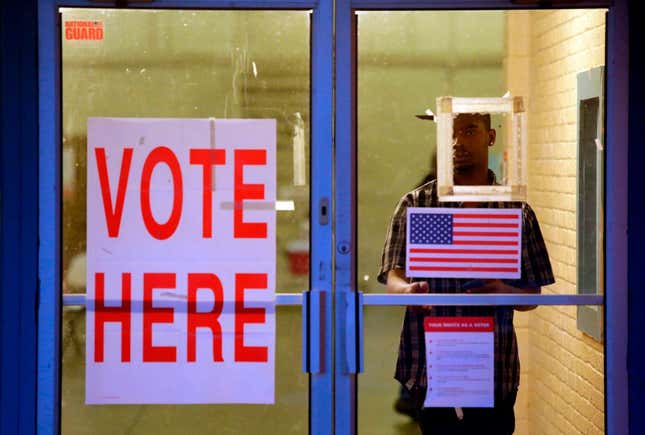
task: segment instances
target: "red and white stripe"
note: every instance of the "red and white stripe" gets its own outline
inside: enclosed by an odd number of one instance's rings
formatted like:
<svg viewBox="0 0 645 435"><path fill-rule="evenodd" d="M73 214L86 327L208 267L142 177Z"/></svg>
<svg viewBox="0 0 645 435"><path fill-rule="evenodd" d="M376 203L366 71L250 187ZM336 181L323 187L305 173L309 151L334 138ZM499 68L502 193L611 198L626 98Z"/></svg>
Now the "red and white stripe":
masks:
<svg viewBox="0 0 645 435"><path fill-rule="evenodd" d="M519 278L521 274L521 222L522 213L521 209L457 209L435 208L411 208L408 213L420 213L453 214L453 244L419 245L407 244L407 275L414 277L494 278Z"/></svg>

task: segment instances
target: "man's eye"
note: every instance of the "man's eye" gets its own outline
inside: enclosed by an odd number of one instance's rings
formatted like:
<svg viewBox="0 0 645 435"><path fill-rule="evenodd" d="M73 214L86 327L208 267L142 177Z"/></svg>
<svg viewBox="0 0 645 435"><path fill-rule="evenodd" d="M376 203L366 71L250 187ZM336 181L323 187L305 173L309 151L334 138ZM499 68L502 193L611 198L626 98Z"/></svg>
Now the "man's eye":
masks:
<svg viewBox="0 0 645 435"><path fill-rule="evenodd" d="M465 131L465 135L467 136L471 136L474 135L475 132L474 129L466 129Z"/></svg>

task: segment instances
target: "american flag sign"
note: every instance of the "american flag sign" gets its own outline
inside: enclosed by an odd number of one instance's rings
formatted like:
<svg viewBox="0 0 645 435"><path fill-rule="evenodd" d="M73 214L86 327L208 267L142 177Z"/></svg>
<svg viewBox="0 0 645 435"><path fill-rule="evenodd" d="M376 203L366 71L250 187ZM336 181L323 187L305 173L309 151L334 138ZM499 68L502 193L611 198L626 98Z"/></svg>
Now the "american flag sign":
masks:
<svg viewBox="0 0 645 435"><path fill-rule="evenodd" d="M496 209L470 208L408 208L407 213L406 256L406 274L408 277L487 278L494 279L498 278L517 279L521 278L521 258L522 210L518 208Z"/></svg>

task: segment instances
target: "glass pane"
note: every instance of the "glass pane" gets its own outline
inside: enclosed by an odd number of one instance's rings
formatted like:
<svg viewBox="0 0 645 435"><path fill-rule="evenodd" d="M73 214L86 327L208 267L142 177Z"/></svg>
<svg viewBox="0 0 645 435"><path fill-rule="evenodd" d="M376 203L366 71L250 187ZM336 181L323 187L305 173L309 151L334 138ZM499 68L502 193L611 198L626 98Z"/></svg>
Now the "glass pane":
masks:
<svg viewBox="0 0 645 435"><path fill-rule="evenodd" d="M277 196L280 206L277 213L276 292L300 292L308 288L310 75L309 13L304 11L134 11L62 8L63 167L63 293L85 293L86 199L86 149L88 117L193 118L275 118L277 122ZM277 313L276 404L271 406L84 406L85 317L84 308L70 307L63 311L62 433L254 433L270 427L281 433L303 433L308 428L308 378L300 370L301 352L300 309L295 307L279 307Z"/></svg>
<svg viewBox="0 0 645 435"><path fill-rule="evenodd" d="M394 364L396 360L402 319L406 309L402 307L379 307L369 306L364 308L364 371L360 376L358 382L358 434L367 434L385 433L399 435L418 434L419 430L413 418L409 417L406 412L412 415L416 414L416 408L408 401L399 399L401 388L397 382L393 380ZM399 412L395 412L395 407L399 407Z"/></svg>
<svg viewBox="0 0 645 435"><path fill-rule="evenodd" d="M555 10L551 11L470 11L360 12L358 18L358 80L357 84L358 162L358 289L367 292L386 292L385 287L377 281L386 233L396 205L404 194L436 177L437 127L426 108L437 114L437 97L524 97L528 130L527 171L528 203L535 213L548 253L555 283L541 287L544 294L602 293L603 192L604 104L602 86L591 95L590 91L605 62L605 10ZM604 400L602 326L602 307L542 307L525 313L515 312L514 321L521 359L521 381L516 405L517 433L603 433ZM359 378L359 433L371 433L379 424L391 433L418 433L418 428L392 408L398 397L398 383L393 378L403 315L402 309L365 308L366 372ZM492 116L490 122L495 133L482 164L498 178L504 179L507 157L499 146L509 140L508 119ZM581 256L581 238L589 247L590 253ZM585 322L595 322L594 328L583 328ZM388 363L381 355L393 355ZM369 328L370 317L377 318Z"/></svg>

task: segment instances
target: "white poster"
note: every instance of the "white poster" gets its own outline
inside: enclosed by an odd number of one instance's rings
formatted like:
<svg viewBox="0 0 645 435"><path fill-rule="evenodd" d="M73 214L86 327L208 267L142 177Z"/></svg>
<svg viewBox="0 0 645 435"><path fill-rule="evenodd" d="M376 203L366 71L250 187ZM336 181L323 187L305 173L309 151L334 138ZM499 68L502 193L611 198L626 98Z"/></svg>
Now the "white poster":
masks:
<svg viewBox="0 0 645 435"><path fill-rule="evenodd" d="M494 407L494 317L426 317L424 321L427 379L427 392L423 407Z"/></svg>
<svg viewBox="0 0 645 435"><path fill-rule="evenodd" d="M87 315L86 338L86 404L123 404L274 403L275 314L275 280L276 120L89 118L88 123L87 170Z"/></svg>

